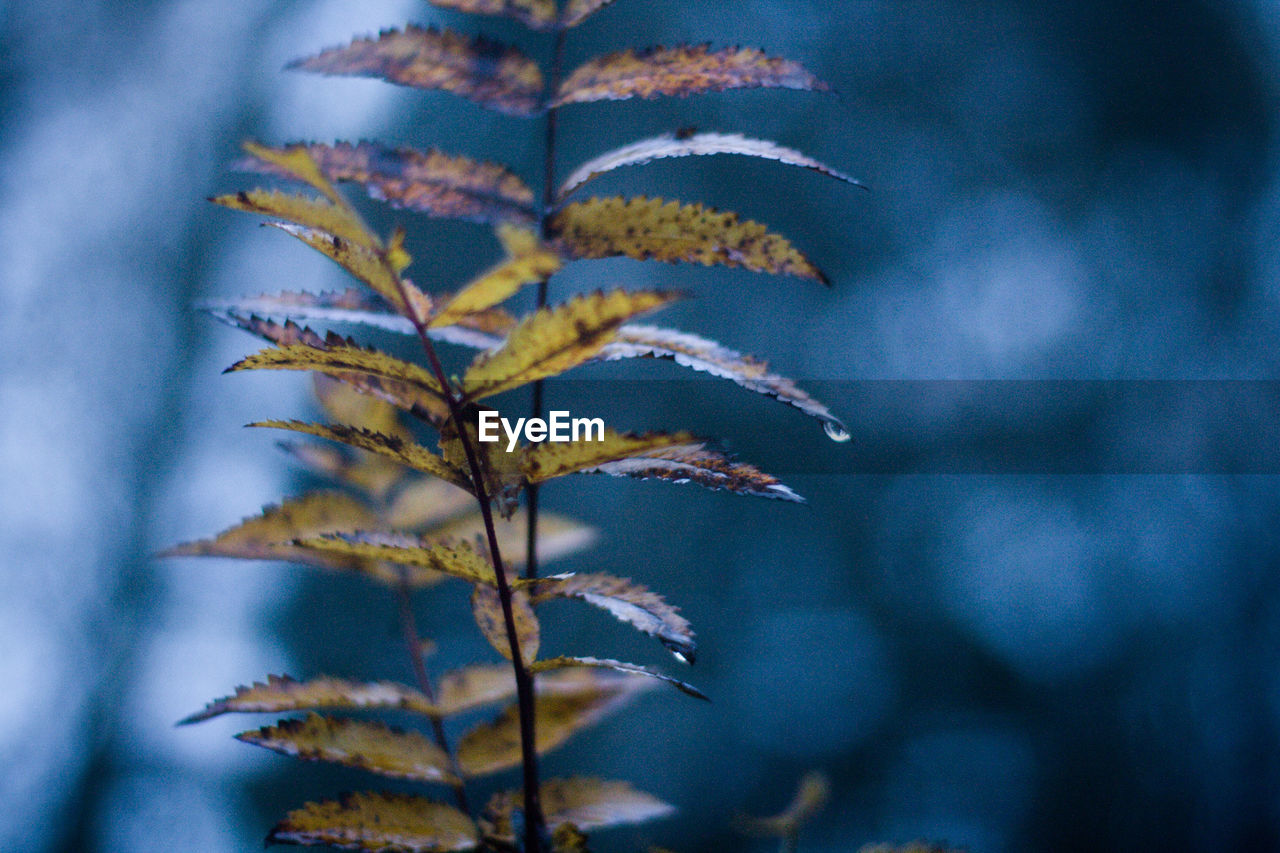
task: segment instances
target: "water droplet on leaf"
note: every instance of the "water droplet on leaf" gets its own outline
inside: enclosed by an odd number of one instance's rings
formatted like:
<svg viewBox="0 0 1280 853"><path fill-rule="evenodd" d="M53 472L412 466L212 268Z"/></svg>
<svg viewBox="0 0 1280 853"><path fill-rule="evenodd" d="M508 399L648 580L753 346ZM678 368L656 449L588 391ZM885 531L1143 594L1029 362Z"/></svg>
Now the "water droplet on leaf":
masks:
<svg viewBox="0 0 1280 853"><path fill-rule="evenodd" d="M842 443L850 441L851 437L850 433L838 422L834 421L825 421L823 424L824 431L831 440Z"/></svg>

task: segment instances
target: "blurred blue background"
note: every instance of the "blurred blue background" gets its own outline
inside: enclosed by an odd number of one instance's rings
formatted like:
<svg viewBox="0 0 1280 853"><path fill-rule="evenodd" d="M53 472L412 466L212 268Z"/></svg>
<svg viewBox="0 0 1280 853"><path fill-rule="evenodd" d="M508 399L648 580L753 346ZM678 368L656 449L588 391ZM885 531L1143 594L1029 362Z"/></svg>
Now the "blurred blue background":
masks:
<svg viewBox="0 0 1280 853"><path fill-rule="evenodd" d="M854 850L864 842L931 838L983 851L1280 849L1280 492L1273 472L1220 474L1197 440L1217 414L1192 405L1160 418L1138 406L1108 409L1107 433L1122 448L1179 440L1180 473L1114 473L1083 458L1080 472L896 473L894 453L919 459L965 408L965 398L922 396L909 419L857 407L848 380L1280 379L1280 156L1276 136L1280 8L1267 0L1127 0L1077 3L841 0L621 0L571 34L569 63L622 46L683 42L743 43L799 59L840 91L839 97L772 91L566 109L561 168L638 137L682 126L771 137L864 178L872 194L774 164L701 157L615 173L594 188L708 201L758 219L789 235L830 273L834 287L732 271L613 262L577 265L555 281L554 294L611 284L683 287L697 295L662 320L767 358L783 374L819 382L855 433L875 431L887 474L813 473L806 454L834 452L820 429L793 411L743 393L626 412L626 427L705 426L779 471L811 501L806 509L683 487L588 478L547 488L544 504L599 525L602 544L562 568L632 575L680 604L699 632L702 654L688 676L715 698L710 706L658 692L548 759L548 771L626 778L682 807L674 820L598 836L598 849L768 849L730 834L734 814L780 809L803 771L823 767L834 780L833 802L802 838L802 851ZM5 357L0 396L0 851L253 850L283 809L369 781L233 743L244 719L175 730L174 721L268 671L407 679L386 594L355 581L276 564L149 560L157 548L221 529L299 486L270 436L239 429L250 420L315 414L302 376L218 374L256 342L199 316L189 305L201 297L346 286L329 261L202 198L252 180L227 171L241 139L381 139L503 160L536 182L542 127L436 94L278 71L288 60L409 19L521 38L516 27L439 11L418 0L26 0L0 0L0 320ZM405 216L419 285L449 288L494 260L498 248L483 228ZM676 666L599 615L566 606L549 642L563 650ZM447 664L486 655L483 642L447 593L421 613ZM1028 406L1017 427L1070 446L1080 425L1069 408ZM971 419L974 441L1002 442L999 412ZM536 35L524 42L541 58L551 46Z"/></svg>

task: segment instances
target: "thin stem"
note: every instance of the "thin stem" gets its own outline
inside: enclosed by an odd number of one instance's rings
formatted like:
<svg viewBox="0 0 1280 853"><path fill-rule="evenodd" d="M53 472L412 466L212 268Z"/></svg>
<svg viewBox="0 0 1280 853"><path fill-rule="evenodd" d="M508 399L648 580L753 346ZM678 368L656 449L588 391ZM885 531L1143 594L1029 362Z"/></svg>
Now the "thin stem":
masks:
<svg viewBox="0 0 1280 853"><path fill-rule="evenodd" d="M537 755L534 726L535 713L533 680L523 660L512 607L512 592L503 564L481 463L463 422L461 404L452 387L427 333L425 322L418 315L402 281L397 278L397 286L402 304L418 335L431 370L439 384L468 464L470 476L483 521L507 635L515 679L520 727L526 828L525 847L527 853L540 853L544 846L545 820L541 807Z"/></svg>
<svg viewBox="0 0 1280 853"><path fill-rule="evenodd" d="M552 105L547 111L544 157L543 201L540 219L540 229L544 239L548 237L549 216L555 201L555 173L558 121L558 109ZM537 527L539 502L539 485L531 484L527 488L526 558L524 576L530 579L538 577ZM555 32L554 53L551 72L551 93L558 91L562 79L566 29L561 25ZM531 409L533 418L540 418L544 407L543 397L544 387L541 379L533 383ZM546 306L548 299L548 283L544 280L537 285L536 308L541 309Z"/></svg>
<svg viewBox="0 0 1280 853"><path fill-rule="evenodd" d="M397 588L401 629L419 689L432 705L436 705L436 694L427 670L412 605L411 588L403 576ZM443 720L438 716L433 716L431 720L434 739L448 759L451 771L456 780L452 785L458 807L465 814L472 815L456 756L450 747L443 726Z"/></svg>

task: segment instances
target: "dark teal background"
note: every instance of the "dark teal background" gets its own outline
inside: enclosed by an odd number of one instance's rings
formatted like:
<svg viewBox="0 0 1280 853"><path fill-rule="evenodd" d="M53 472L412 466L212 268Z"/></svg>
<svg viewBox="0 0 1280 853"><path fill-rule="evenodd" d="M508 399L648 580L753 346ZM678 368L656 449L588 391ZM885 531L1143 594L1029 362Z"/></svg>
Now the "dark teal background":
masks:
<svg viewBox="0 0 1280 853"><path fill-rule="evenodd" d="M652 663L699 684L713 704L659 691L547 759L547 772L625 778L681 807L674 820L598 835L596 849L766 850L729 832L734 814L780 809L805 770L831 774L834 800L801 839L801 851L851 851L870 841L944 840L976 850L1256 850L1280 848L1280 490L1271 470L1230 468L1219 451L1233 443L1267 452L1267 416L1231 419L1198 394L1174 394L1158 408L1085 399L1078 407L1021 399L1014 419L981 394L915 395L895 413L839 391L857 380L1278 380L1280 167L1275 135L1280 32L1274 4L1258 0L1045 3L847 0L620 0L570 35L569 65L608 49L676 42L757 45L802 61L840 94L764 91L566 108L560 173L610 147L681 126L770 137L864 179L870 194L802 170L739 158L692 158L613 173L592 189L703 201L769 223L827 269L834 286L736 271L611 261L577 264L552 283L554 298L594 287L682 287L696 296L659 319L769 359L779 372L837 392L830 401L854 428L854 446L832 445L801 413L733 388L636 406L599 384L582 406L632 429L695 426L773 464L810 503L804 508L662 484L586 478L551 485L544 502L601 528L598 548L554 567L629 575L679 603L700 634L699 664L684 671L657 646L578 606L548 606L546 649ZM253 180L229 171L240 140L376 138L506 161L532 182L540 179L541 122L497 116L446 95L279 71L288 60L409 19L518 39L545 60L549 39L412 1L0 2L0 767L0 849L30 851L253 850L283 810L344 788L384 787L368 777L290 761L229 739L265 717L174 729L172 722L268 671L408 679L387 595L365 584L290 566L148 559L160 547L220 529L303 485L264 433L238 429L249 420L314 416L300 375L218 375L256 343L191 311L201 297L346 286L333 265L279 234L202 200ZM368 206L378 224L406 223L415 282L450 289L495 260L498 246L486 230ZM437 669L489 655L455 590L422 598L422 628L439 642ZM1030 437L1080 467L1024 471L963 466ZM688 378L671 364L583 370L579 378ZM1110 466L1145 454L1179 460L1172 472ZM845 448L869 473L824 467ZM928 467L941 451L961 453L957 472Z"/></svg>

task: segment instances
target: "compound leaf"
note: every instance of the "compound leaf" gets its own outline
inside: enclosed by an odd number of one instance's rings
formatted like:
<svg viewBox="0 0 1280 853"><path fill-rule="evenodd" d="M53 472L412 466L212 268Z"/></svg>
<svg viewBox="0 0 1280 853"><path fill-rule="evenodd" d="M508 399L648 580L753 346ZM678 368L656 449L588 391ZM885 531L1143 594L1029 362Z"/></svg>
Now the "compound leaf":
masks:
<svg viewBox="0 0 1280 853"><path fill-rule="evenodd" d="M643 479L659 479L677 483L692 482L714 490L726 490L738 493L803 503L803 498L771 476L747 464L738 462L719 452L708 450L698 444L667 449L601 465L587 471Z"/></svg>
<svg viewBox="0 0 1280 853"><path fill-rule="evenodd" d="M590 259L623 256L638 260L656 260L672 263L681 261L744 268L752 271L791 275L826 282L822 273L785 238L770 232L764 225L704 206L644 197L625 199L619 196L570 203L553 216L548 225L555 246L571 258Z"/></svg>
<svg viewBox="0 0 1280 853"><path fill-rule="evenodd" d="M562 199L598 176L622 167L640 165L665 158L727 154L740 155L772 160L809 169L852 184L861 186L859 181L795 150L768 140L751 138L738 134L725 134L708 132L692 134L669 133L643 140L611 150L579 166L561 185L558 196Z"/></svg>
<svg viewBox="0 0 1280 853"><path fill-rule="evenodd" d="M496 589L484 584L476 584L471 599L473 615L478 627L494 649L508 660L513 659L499 595ZM535 660L540 644L540 625L526 592L512 589L512 611L521 658L526 666Z"/></svg>
<svg viewBox="0 0 1280 853"><path fill-rule="evenodd" d="M602 686L573 693L558 695L539 694L535 702L537 751L541 754L560 746L577 732L595 723L630 699L639 687L623 683L613 687ZM477 726L463 736L457 747L457 759L464 775L472 777L485 775L518 766L521 762L519 715L516 706L510 706L494 721Z"/></svg>
<svg viewBox="0 0 1280 853"><path fill-rule="evenodd" d="M473 849L478 843L478 832L471 818L453 808L415 795L369 792L343 794L339 799L311 803L288 814L285 819L274 827L266 840L269 844L326 845L346 850L375 851L382 853L445 853Z"/></svg>
<svg viewBox="0 0 1280 853"><path fill-rule="evenodd" d="M633 788L629 783L590 778L547 779L539 785L540 798L548 828L553 831L564 824L570 824L583 832L621 825L636 824L668 816L675 812L674 806ZM522 791L497 792L485 807L489 823L484 834L511 843L515 842L511 820L512 814L524 805Z"/></svg>
<svg viewBox="0 0 1280 853"><path fill-rule="evenodd" d="M557 20L555 0L428 0L434 5L474 14L503 16L517 20L534 30L548 30L556 25Z"/></svg>
<svg viewBox="0 0 1280 853"><path fill-rule="evenodd" d="M618 327L633 317L660 307L677 298L678 294L649 291L632 292L616 290L606 293L599 291L574 297L562 305L538 310L521 321L498 349L481 353L468 367L463 380L464 394L472 400L488 396L566 371L592 358L612 338Z"/></svg>
<svg viewBox="0 0 1280 853"><path fill-rule="evenodd" d="M662 95L682 96L726 90L765 87L825 91L831 88L794 61L771 57L756 49L735 47L712 51L707 45L647 49L643 51L627 50L602 56L584 63L570 74L554 97L551 105L634 98L652 98Z"/></svg>
<svg viewBox="0 0 1280 853"><path fill-rule="evenodd" d="M848 429L828 408L801 389L791 380L770 372L767 362L729 349L714 341L681 331L639 324L629 324L620 328L615 338L600 351L595 360L608 361L640 357L670 358L680 365L718 377L729 379L748 390L774 397L821 421L829 436L847 441Z"/></svg>
<svg viewBox="0 0 1280 853"><path fill-rule="evenodd" d="M441 748L417 732L403 731L378 722L348 719L309 714L305 719L282 720L276 725L236 734L238 740L310 761L321 761L359 768L388 777L428 782L455 782L455 778L449 770L449 758Z"/></svg>
<svg viewBox="0 0 1280 853"><path fill-rule="evenodd" d="M392 148L369 140L354 144L342 142L331 145L316 143L297 145L309 153L319 168L331 180L358 183L373 197L395 206L444 218L453 218L489 224L504 222L532 223L535 218L532 191L522 179L502 165L444 153L434 149ZM252 157L241 165L266 173L283 174L277 166Z"/></svg>
<svg viewBox="0 0 1280 853"><path fill-rule="evenodd" d="M545 442L528 445L522 449L521 469L528 483L535 484L603 464L667 447L696 443L694 437L687 433L621 433L606 429L601 440L581 439L564 442Z"/></svg>
<svg viewBox="0 0 1280 853"><path fill-rule="evenodd" d="M369 560L383 561L445 574L478 584L493 585L496 580L491 564L468 543L447 544L428 539L400 534L359 532L329 536L312 537L296 540L295 545L324 553Z"/></svg>
<svg viewBox="0 0 1280 853"><path fill-rule="evenodd" d="M323 676L301 682L287 676L269 675L266 683L256 682L250 687L238 686L234 695L222 698L208 704L203 710L180 721L182 725L200 722L227 713L275 713L314 709L399 709L430 715L437 714L437 708L422 694L413 688L390 682L365 683Z"/></svg>
<svg viewBox="0 0 1280 853"><path fill-rule="evenodd" d="M520 588L527 590L536 604L552 598L577 598L607 611L616 618L657 639L683 662L693 662L696 648L690 623L659 595L627 579L601 573L564 574L563 575L520 581Z"/></svg>
<svg viewBox="0 0 1280 853"><path fill-rule="evenodd" d="M480 37L474 38L446 30L410 26L402 30L385 30L376 37L358 39L345 46L325 50L315 56L291 62L287 67L332 75L368 76L415 88L447 91L497 111L517 115L532 115L540 110L544 85L542 73L537 64L517 49Z"/></svg>
<svg viewBox="0 0 1280 853"><path fill-rule="evenodd" d="M708 697L690 684L647 667L615 660L590 657L572 657L562 656L541 660L531 665L531 671L538 673L566 668L577 667L608 669L633 675L639 675L667 682L683 693L705 701L710 701Z"/></svg>
<svg viewBox="0 0 1280 853"><path fill-rule="evenodd" d="M432 475L465 489L469 489L470 485L466 475L426 448L395 436L390 436L367 429L338 424L330 425L315 424L297 421L264 421L249 426L282 429L307 434L336 441L391 458L410 468Z"/></svg>

